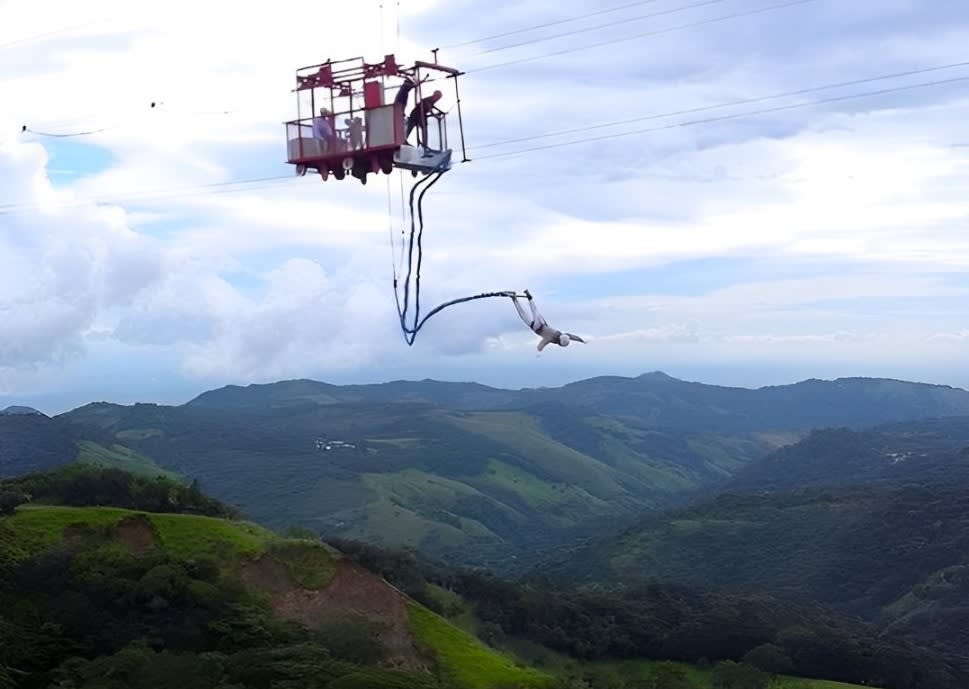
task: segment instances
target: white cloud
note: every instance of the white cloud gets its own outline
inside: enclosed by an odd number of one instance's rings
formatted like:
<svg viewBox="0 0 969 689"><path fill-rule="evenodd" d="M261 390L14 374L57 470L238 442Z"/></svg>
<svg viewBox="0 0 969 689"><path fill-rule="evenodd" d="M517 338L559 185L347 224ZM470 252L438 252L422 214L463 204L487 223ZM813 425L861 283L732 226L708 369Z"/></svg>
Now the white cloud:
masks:
<svg viewBox="0 0 969 689"><path fill-rule="evenodd" d="M60 364L83 351L83 337L102 309L124 306L159 278L158 254L153 242L131 231L119 209L75 208L68 212L45 209L48 205L58 203L61 194L52 189L44 175L45 156L42 147L6 141L0 142L0 179L4 180L4 198L25 200L40 206L31 214L11 213L0 216L0 369Z"/></svg>
<svg viewBox="0 0 969 689"><path fill-rule="evenodd" d="M321 182L311 175L247 188L198 188L237 179L287 175L283 121L294 116L293 71L299 66L362 53L372 60L396 48L395 4L384 2L383 31L377 2L300 7L244 6L224 0L160 6L101 0L84 5L0 12L0 42L106 17L112 21L0 50L13 57L0 68L4 140L0 153L0 308L5 314L0 362L9 367L57 364L104 344L106 333L144 356L179 353L184 376L240 381L354 370L365 373L413 364L431 372L446 359L482 361L533 349L535 342L504 299L460 306L437 315L408 349L399 330L390 284L388 230L400 238L400 186L384 178ZM646 351L675 360L797 356L864 358L872 344L891 339L878 356L908 357L944 350L954 358L963 315L947 307L966 296L965 289L940 275L958 275L968 264L969 149L950 146L962 137L966 98L929 107L942 91L929 91L797 110L549 149L518 157L486 158L491 153L676 123L677 116L472 152L473 163L457 166L427 196L422 310L469 293L530 287L553 325L589 337L589 346L562 354L605 363ZM621 47L467 75L461 87L469 145L647 115L959 59L967 23L928 23L919 38L896 40L915 5L899 2L845 13L841 3L687 31ZM586 10L539 4L503 9L496 18L478 3L401 2L401 58L428 58L430 48ZM105 147L114 158L107 168L55 191L46 179L42 145L58 140L16 136L21 123L51 131L109 128L82 141ZM649 273L675 262L715 258L817 266L815 273L772 279L724 273L701 290L681 281L661 290ZM800 21L833 23L835 36L810 48L823 58L804 59L805 45L783 45L766 30L758 38L763 60L750 52L748 30ZM509 60L529 49L474 57L481 45L442 50L442 60L464 66ZM610 298L586 296L597 276L615 278ZM633 48L665 57L635 65ZM459 10L477 20L455 27L451 14ZM92 207L87 198L116 199L116 207ZM830 276L832 262L852 267L850 275ZM883 28L860 22L877 10ZM638 271L639 278L617 278L617 271ZM533 46L539 54L565 44Z"/></svg>

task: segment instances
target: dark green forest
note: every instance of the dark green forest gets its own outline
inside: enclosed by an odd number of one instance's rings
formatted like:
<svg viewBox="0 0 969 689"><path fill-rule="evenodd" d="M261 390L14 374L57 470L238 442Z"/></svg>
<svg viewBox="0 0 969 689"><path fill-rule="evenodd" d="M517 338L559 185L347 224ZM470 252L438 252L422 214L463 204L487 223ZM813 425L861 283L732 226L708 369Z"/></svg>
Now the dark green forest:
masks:
<svg viewBox="0 0 969 689"><path fill-rule="evenodd" d="M666 582L652 581L620 592L569 589L538 578L527 581L507 581L485 572L456 570L440 563L430 563L411 552L387 550L360 543L333 541L334 545L442 615L448 612L428 590L430 583L457 593L469 603L495 639L505 635L522 638L586 661L637 658L672 659L707 665L716 661L737 661L762 667L765 672L789 671L794 674L900 689L923 687L963 687L969 678L969 662L899 639L885 639L876 626L819 605L779 596L707 592Z"/></svg>
<svg viewBox="0 0 969 689"><path fill-rule="evenodd" d="M74 506L108 506L154 512L196 514L233 519L241 517L238 510L203 493L196 480L189 485L160 476L151 478L132 474L119 469L93 467L81 464L69 464L48 472L36 472L18 477L0 480L0 514L3 514L3 495L10 496L6 499L12 505L30 501L34 503Z"/></svg>
<svg viewBox="0 0 969 689"><path fill-rule="evenodd" d="M655 581L669 582L724 596L781 596L804 605L823 605L843 615L863 619L884 640L911 642L934 650L961 665L969 664L969 608L964 604L969 591L969 450L934 449L925 432L937 440L940 425L952 429L953 421L874 432L821 431L761 462L756 474L775 488L755 493L725 493L692 506L650 516L621 533L562 550L534 571L556 585L627 596ZM787 487L802 476L807 487ZM829 469L826 482L817 466Z"/></svg>

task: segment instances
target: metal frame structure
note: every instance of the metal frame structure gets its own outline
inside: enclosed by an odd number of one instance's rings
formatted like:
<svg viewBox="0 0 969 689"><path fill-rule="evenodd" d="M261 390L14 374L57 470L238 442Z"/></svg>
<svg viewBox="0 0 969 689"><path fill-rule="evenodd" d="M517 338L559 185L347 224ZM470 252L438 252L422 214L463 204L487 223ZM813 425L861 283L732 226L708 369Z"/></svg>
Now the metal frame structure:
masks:
<svg viewBox="0 0 969 689"><path fill-rule="evenodd" d="M295 165L297 175L304 175L309 168L317 170L325 182L331 174L341 180L349 173L365 184L369 173L392 173L395 168L409 170L414 176L450 169L452 152L448 145L447 113L456 107L461 141L462 162L468 162L465 147L458 80L462 71L437 63L437 51L434 49L434 62L417 61L407 68L397 64L394 54L387 54L380 63L366 63L362 57L324 63L300 68L296 72L297 118L285 123L287 131L287 162ZM397 92L406 78L414 81L412 113L424 102L426 84L453 79L455 103L445 112L434 105L424 111L415 129L418 141L416 147L406 140L407 107L396 102L393 96L386 102L387 91ZM322 117L329 123L329 134L321 139L314 129L314 122Z"/></svg>

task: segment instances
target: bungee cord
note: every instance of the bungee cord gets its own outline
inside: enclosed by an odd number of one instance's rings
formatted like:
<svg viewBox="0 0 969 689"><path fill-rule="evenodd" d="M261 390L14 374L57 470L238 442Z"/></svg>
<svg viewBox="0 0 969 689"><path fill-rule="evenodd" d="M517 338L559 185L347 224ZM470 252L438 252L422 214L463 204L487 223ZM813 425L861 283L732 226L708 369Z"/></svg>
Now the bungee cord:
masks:
<svg viewBox="0 0 969 689"><path fill-rule="evenodd" d="M409 199L409 207L411 222L408 252L408 268L404 286L404 302L402 307L398 289L398 276L395 267L393 279L394 292L401 329L406 343L412 347L418 333L429 319L446 308L459 304L489 298L512 298L520 295L514 291L487 292L453 299L438 305L421 318L420 314L421 306L420 301L421 271L423 255L422 237L424 228L423 209L422 205L424 196L429 189L440 180L446 170L439 170L416 182L411 189ZM410 285L413 274L415 278L413 326L407 324L407 313L410 307ZM414 251L415 239L417 247L416 271L414 264ZM417 211L415 216L415 195L420 187L420 192L417 196Z"/></svg>

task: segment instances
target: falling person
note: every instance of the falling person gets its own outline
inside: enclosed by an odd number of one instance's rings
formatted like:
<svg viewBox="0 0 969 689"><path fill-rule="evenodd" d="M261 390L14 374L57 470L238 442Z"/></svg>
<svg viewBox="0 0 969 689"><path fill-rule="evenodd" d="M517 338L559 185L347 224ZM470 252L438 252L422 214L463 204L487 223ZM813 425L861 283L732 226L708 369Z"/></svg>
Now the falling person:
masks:
<svg viewBox="0 0 969 689"><path fill-rule="evenodd" d="M527 298L531 316L527 314L519 302L517 295L511 296L519 315L528 327L541 338L536 348L541 352L549 344L553 343L566 348L572 340L585 343L583 339L573 334L560 331L551 327L539 313L528 290L524 290L524 294Z"/></svg>

